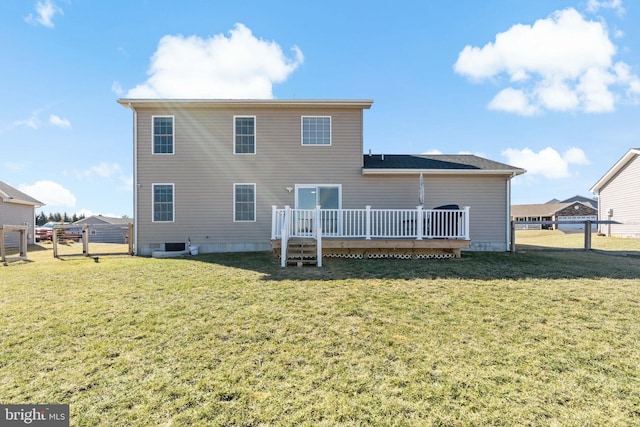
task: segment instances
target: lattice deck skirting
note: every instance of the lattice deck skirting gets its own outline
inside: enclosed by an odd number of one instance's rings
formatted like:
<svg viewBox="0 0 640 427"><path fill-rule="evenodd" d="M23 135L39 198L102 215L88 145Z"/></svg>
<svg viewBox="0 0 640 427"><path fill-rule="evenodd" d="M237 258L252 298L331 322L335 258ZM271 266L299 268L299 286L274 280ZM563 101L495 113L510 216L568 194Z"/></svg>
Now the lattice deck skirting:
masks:
<svg viewBox="0 0 640 427"><path fill-rule="evenodd" d="M346 240L322 239L323 258L371 259L441 259L460 258L461 249L470 247L470 240L441 239L425 240ZM275 256L280 256L281 240L272 240L272 247Z"/></svg>
<svg viewBox="0 0 640 427"><path fill-rule="evenodd" d="M404 259L408 260L415 259L449 259L459 257L459 249L428 249L400 250L376 248L370 249L344 249L340 250L332 249L323 253L323 256L329 258L367 259Z"/></svg>

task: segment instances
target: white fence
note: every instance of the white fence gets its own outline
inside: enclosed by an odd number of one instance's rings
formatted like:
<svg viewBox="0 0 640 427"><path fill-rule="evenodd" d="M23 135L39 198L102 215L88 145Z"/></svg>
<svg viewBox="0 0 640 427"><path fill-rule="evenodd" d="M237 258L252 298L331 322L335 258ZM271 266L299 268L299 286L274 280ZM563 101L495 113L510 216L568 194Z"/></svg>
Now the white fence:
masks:
<svg viewBox="0 0 640 427"><path fill-rule="evenodd" d="M459 210L439 209L426 210L419 206L415 209L371 209L370 205L363 209L293 209L287 206L282 209L272 206L272 239L282 239L282 230L286 230L285 236L289 238L294 237L315 237L317 230L321 229L321 236L325 238L394 239L415 239L419 240L436 238L447 239L469 239L469 206Z"/></svg>

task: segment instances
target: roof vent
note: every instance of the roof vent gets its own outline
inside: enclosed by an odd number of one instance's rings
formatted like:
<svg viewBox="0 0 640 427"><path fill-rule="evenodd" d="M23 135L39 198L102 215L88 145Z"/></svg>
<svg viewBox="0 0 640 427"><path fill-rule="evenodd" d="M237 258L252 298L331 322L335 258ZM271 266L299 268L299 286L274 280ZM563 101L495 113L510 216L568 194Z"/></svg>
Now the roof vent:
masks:
<svg viewBox="0 0 640 427"><path fill-rule="evenodd" d="M384 161L384 154L381 154L381 160Z"/></svg>

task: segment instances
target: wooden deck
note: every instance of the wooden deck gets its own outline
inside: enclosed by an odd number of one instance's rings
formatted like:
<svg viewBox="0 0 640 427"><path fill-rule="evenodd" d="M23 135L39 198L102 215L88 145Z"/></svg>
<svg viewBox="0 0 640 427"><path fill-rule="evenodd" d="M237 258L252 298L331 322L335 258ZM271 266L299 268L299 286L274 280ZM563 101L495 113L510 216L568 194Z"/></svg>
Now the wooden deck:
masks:
<svg viewBox="0 0 640 427"><path fill-rule="evenodd" d="M346 239L322 238L322 245L323 257L338 257L360 259L367 258L371 259L376 258L423 259L434 258L461 258L461 249L470 247L471 241L460 239L427 239L423 240L409 239ZM274 255L279 256L281 252L281 239L272 239L271 243Z"/></svg>

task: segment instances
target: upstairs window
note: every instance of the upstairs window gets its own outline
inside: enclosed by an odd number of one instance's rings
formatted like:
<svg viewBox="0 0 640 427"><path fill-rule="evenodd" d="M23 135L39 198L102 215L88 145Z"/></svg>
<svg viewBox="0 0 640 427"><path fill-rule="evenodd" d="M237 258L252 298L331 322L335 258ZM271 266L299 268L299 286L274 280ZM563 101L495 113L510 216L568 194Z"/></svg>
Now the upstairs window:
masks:
<svg viewBox="0 0 640 427"><path fill-rule="evenodd" d="M174 154L174 116L155 116L152 118L153 122L153 154Z"/></svg>
<svg viewBox="0 0 640 427"><path fill-rule="evenodd" d="M234 184L234 222L254 222L256 219L256 188L255 184Z"/></svg>
<svg viewBox="0 0 640 427"><path fill-rule="evenodd" d="M256 154L255 139L255 117L234 117L234 154Z"/></svg>
<svg viewBox="0 0 640 427"><path fill-rule="evenodd" d="M331 145L331 117L327 116L302 116L302 145Z"/></svg>
<svg viewBox="0 0 640 427"><path fill-rule="evenodd" d="M153 194L153 222L174 222L174 184L152 184Z"/></svg>

